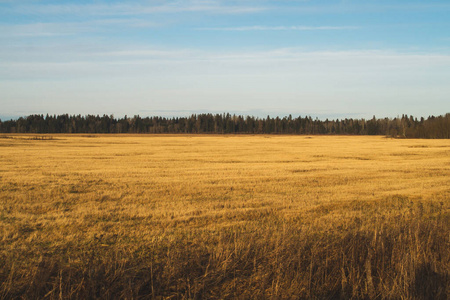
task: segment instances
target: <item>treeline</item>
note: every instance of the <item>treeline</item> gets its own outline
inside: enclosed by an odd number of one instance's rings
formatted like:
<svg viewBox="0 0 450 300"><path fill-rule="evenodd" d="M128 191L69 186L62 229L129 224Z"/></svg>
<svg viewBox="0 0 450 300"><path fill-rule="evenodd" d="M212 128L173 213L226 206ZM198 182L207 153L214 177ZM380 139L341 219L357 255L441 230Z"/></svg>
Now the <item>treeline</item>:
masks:
<svg viewBox="0 0 450 300"><path fill-rule="evenodd" d="M106 115L89 115L85 116L77 115L31 115L27 117L22 117L16 120L0 121L0 133L7 133L140 133L203 134L201 133L217 134L313 134L374 135L384 135L393 137L416 138L450 138L450 113L440 116L431 116L426 119L422 118L418 119L407 115L396 118L388 118L378 119L374 116L371 120L359 119L324 120L313 119L309 116L294 118L290 115L282 118L274 117L261 118L250 116L233 115L228 114L194 114L188 117L175 117L171 118L159 117L147 117L143 118L139 116L118 118Z"/></svg>

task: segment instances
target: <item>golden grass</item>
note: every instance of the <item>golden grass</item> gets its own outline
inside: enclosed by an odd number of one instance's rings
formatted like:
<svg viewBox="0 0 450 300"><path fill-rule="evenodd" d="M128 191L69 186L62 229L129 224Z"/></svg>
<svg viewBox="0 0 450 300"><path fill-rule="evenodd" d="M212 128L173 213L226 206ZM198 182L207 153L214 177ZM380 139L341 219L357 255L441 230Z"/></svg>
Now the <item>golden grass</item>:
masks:
<svg viewBox="0 0 450 300"><path fill-rule="evenodd" d="M445 299L449 296L450 244L450 140L403 140L378 137L324 136L252 136L56 135L42 139L29 135L5 135L0 140L0 297L5 298L180 298L314 298Z"/></svg>

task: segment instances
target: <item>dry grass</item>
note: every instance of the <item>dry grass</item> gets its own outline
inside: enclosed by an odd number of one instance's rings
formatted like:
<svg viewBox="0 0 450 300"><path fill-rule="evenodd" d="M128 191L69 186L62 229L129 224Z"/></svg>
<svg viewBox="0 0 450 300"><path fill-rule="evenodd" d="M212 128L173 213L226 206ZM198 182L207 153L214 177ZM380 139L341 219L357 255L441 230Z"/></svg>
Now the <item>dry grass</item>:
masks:
<svg viewBox="0 0 450 300"><path fill-rule="evenodd" d="M398 140L379 137L299 136L219 136L59 135L41 138L30 135L10 135L0 139L0 298L40 298L162 298L181 299L224 298L409 299L447 299L450 291L450 140Z"/></svg>

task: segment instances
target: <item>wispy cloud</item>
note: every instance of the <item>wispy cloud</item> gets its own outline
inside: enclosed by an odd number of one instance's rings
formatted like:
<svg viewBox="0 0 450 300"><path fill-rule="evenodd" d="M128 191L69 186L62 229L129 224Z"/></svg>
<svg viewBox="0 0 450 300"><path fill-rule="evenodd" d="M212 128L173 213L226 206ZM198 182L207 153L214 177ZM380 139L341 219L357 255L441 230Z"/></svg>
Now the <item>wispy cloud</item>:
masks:
<svg viewBox="0 0 450 300"><path fill-rule="evenodd" d="M106 4L42 4L38 5L34 4L15 5L5 9L10 13L30 15L60 15L99 16L116 16L139 15L144 15L162 13L200 12L204 13L223 14L232 14L253 13L266 10L266 8L259 5L230 5L217 1L172 1L157 5L153 5L146 2L133 2L124 4L120 3Z"/></svg>
<svg viewBox="0 0 450 300"><path fill-rule="evenodd" d="M223 31L309 31L342 30L351 30L358 29L361 27L353 26L242 26L240 27L227 27L197 28L197 30Z"/></svg>
<svg viewBox="0 0 450 300"><path fill-rule="evenodd" d="M117 28L152 28L161 26L161 24L141 19L128 18L126 19L103 19L90 21L74 22L43 22L24 24L0 25L0 37L41 37L64 36L73 35L82 33L117 30Z"/></svg>
<svg viewBox="0 0 450 300"><path fill-rule="evenodd" d="M153 65L168 65L193 64L193 69L189 68L189 72L194 72L194 69L214 65L228 66L232 72L232 66L238 66L246 68L259 67L263 68L270 65L277 65L286 64L287 67L296 65L312 69L317 68L334 68L343 69L354 68L381 69L385 70L399 68L403 69L435 66L439 67L450 66L450 55L437 53L404 52L381 50L311 51L299 48L276 48L271 50L261 51L206 51L201 49L179 48L144 47L136 45L124 45L104 44L95 46L90 44L83 45L54 43L52 44L31 47L8 46L0 47L0 58L4 58L2 65L11 69L25 67L35 66L43 69L60 66L65 67L69 65L82 68L86 65L99 66L128 65L131 69L135 66L146 67ZM0 72L7 76L7 72Z"/></svg>

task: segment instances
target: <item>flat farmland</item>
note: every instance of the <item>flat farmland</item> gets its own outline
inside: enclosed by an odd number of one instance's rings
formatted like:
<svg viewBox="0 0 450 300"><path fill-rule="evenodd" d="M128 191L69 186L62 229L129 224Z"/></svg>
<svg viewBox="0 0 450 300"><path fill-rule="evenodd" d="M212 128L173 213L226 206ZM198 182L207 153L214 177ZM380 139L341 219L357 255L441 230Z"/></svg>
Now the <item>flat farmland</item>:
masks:
<svg viewBox="0 0 450 300"><path fill-rule="evenodd" d="M450 140L417 140L358 136L190 135L3 135L0 141L0 297L34 299L122 298L191 299L218 298L353 299L447 299L450 289Z"/></svg>

